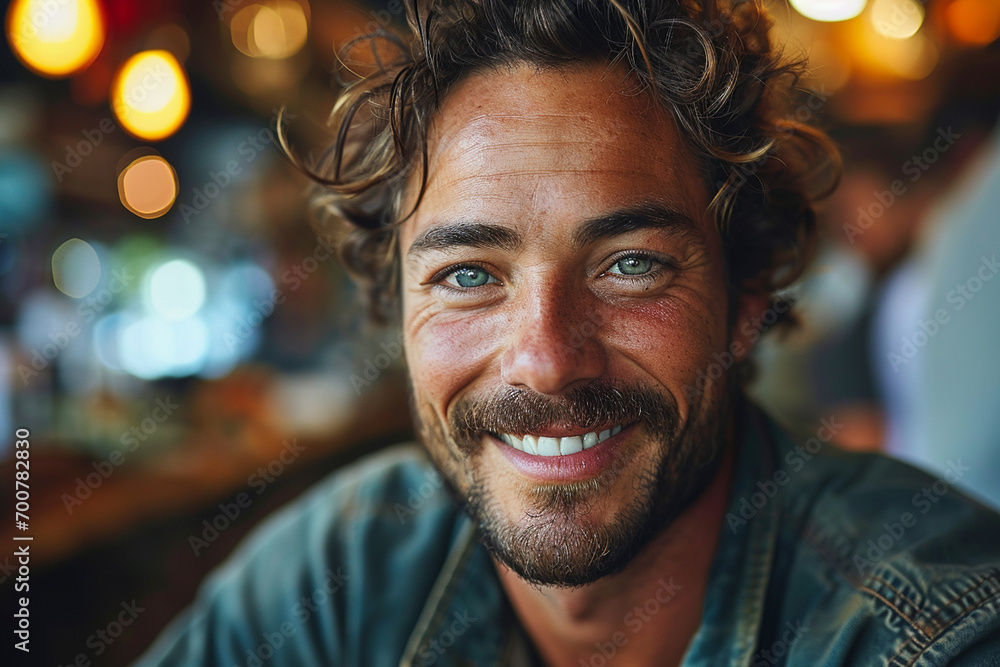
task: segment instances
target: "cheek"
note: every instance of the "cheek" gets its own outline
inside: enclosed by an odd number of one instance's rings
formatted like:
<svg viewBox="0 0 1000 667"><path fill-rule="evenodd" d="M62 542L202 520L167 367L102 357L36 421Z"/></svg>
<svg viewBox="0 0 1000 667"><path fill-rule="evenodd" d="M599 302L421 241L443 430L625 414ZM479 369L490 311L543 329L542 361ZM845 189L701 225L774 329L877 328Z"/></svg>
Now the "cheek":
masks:
<svg viewBox="0 0 1000 667"><path fill-rule="evenodd" d="M614 347L658 383L665 387L674 397L682 414L687 414L687 387L693 386L712 360L712 355L725 347L725 309L713 314L707 305L664 300L654 305L617 312L608 321L608 330Z"/></svg>
<svg viewBox="0 0 1000 667"><path fill-rule="evenodd" d="M458 392L482 376L494 355L501 324L496 318L468 316L447 318L442 316L431 318L414 331L407 331L406 341L408 353L407 360L415 391L431 404L443 416Z"/></svg>

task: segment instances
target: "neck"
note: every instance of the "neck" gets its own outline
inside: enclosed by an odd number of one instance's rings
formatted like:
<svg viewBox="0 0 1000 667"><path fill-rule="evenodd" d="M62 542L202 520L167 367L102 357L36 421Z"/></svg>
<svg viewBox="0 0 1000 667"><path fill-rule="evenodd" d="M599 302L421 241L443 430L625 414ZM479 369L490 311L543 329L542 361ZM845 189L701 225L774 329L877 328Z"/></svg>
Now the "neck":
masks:
<svg viewBox="0 0 1000 667"><path fill-rule="evenodd" d="M691 639L700 625L703 600L723 518L732 472L733 447L729 447L717 474L704 493L643 549L624 571L578 588L538 587L523 580L501 563L494 561L501 582L516 613L545 663L553 667L584 667L612 660L615 665L676 665L680 663Z"/></svg>

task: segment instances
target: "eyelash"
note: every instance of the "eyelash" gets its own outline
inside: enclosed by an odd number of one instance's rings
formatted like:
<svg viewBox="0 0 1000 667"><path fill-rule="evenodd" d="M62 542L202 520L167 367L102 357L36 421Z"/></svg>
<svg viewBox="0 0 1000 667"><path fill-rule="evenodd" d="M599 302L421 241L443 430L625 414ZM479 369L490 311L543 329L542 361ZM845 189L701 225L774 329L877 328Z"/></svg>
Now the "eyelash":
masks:
<svg viewBox="0 0 1000 667"><path fill-rule="evenodd" d="M475 287L465 288L457 287L443 283L446 278L464 269L479 269L485 272L494 278L497 282L488 285L502 285L502 282L486 265L474 262L467 262L461 264L449 266L434 274L426 283L431 285L436 288L440 288L455 292L468 292L479 288Z"/></svg>
<svg viewBox="0 0 1000 667"><path fill-rule="evenodd" d="M672 259L644 251L622 251L614 256L608 261L607 266L599 275L604 276L613 276L615 280L625 280L630 282L653 283L660 279L665 272L676 270L677 266ZM650 260L653 264L653 268L647 273L631 276L622 274L610 273L610 269L626 258L636 258L644 260Z"/></svg>

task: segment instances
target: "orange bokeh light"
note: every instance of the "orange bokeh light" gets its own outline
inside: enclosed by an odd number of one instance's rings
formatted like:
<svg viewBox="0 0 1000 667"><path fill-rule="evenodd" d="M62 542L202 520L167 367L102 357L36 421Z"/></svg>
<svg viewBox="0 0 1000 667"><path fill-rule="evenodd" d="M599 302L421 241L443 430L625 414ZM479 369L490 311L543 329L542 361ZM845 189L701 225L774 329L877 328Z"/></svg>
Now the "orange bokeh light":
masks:
<svg viewBox="0 0 1000 667"><path fill-rule="evenodd" d="M986 45L1000 37L1000 4L993 0L953 0L945 9L945 22L951 35L958 41L972 45Z"/></svg>

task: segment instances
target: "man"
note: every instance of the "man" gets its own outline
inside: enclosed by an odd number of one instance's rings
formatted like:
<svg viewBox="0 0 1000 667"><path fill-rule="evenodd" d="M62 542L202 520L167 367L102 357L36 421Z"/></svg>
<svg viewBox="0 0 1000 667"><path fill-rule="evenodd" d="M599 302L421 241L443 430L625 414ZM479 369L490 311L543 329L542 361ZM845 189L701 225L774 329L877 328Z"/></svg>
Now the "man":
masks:
<svg viewBox="0 0 1000 667"><path fill-rule="evenodd" d="M797 69L780 61L767 36L768 21L756 2L699 6L691 2L606 0L498 2L415 2L410 18L416 44L401 44L400 59L347 89L332 116L340 131L323 176L327 209L350 225L341 245L346 262L367 285L377 313L401 325L411 383L413 412L425 450L394 449L350 467L272 520L208 581L194 608L168 631L142 664L199 665L878 665L1000 664L1000 519L941 482L887 459L824 451L839 425L826 422L812 441L796 446L743 398L738 372L763 329L789 310L773 293L802 273L814 233L811 201L829 181L831 154L823 135L796 122L788 97Z"/></svg>

